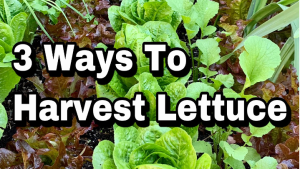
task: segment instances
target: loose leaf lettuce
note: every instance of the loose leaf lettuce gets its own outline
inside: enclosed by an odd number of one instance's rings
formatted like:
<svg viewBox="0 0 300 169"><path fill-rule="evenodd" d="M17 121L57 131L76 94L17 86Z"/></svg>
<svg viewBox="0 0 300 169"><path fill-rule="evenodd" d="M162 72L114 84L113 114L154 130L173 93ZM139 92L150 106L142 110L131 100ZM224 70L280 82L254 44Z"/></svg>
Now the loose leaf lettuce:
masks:
<svg viewBox="0 0 300 169"><path fill-rule="evenodd" d="M131 154L133 150L134 150L139 146L135 143L126 141L123 141L116 145L114 150L113 153L113 157L115 164L117 167L118 168L127 169L131 169L130 164L129 166L129 162L130 154Z"/></svg>
<svg viewBox="0 0 300 169"><path fill-rule="evenodd" d="M6 111L4 107L4 105L3 107L1 103L0 106L0 141L3 134L4 130L6 127L7 122L8 120Z"/></svg>
<svg viewBox="0 0 300 169"><path fill-rule="evenodd" d="M172 9L165 0L155 0L151 1L141 0L123 0L120 6L121 7L113 6L108 9L108 16L110 21L113 28L116 32L120 31L122 27L122 23L126 23L134 25L142 25L150 21L162 21L171 24L174 30L175 29L176 30L178 26L181 21L181 17L177 14Z"/></svg>
<svg viewBox="0 0 300 169"><path fill-rule="evenodd" d="M257 83L258 82L264 81L271 77L273 74L275 69L280 63L281 59L280 54L280 50L278 46L267 39L255 36L251 37L249 37L245 42L245 51L241 54L239 58L240 60L240 64L243 70L246 75L246 80L244 88L244 90L249 87Z"/></svg>
<svg viewBox="0 0 300 169"><path fill-rule="evenodd" d="M10 92L20 80L20 78L10 66L10 65L4 64L0 62L0 96L0 103L2 103L8 95ZM4 66L6 67L3 67Z"/></svg>
<svg viewBox="0 0 300 169"><path fill-rule="evenodd" d="M102 140L95 149L93 155L93 165L95 169L99 169L104 168L103 166L106 160L112 159L113 157L114 144L111 142L106 140Z"/></svg>
<svg viewBox="0 0 300 169"><path fill-rule="evenodd" d="M188 169L195 168L196 164L196 153L192 145L192 140L188 134L183 130L179 128L175 128L165 134L159 139L157 140L155 144L159 145L166 149L171 153L170 155L174 158L178 168L184 169Z"/></svg>

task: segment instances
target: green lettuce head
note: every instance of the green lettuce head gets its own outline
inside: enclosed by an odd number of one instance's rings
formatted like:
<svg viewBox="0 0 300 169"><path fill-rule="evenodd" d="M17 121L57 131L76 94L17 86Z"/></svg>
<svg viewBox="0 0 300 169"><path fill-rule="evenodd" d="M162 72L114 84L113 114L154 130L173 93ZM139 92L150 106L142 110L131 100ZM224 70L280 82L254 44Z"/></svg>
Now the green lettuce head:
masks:
<svg viewBox="0 0 300 169"><path fill-rule="evenodd" d="M162 21L171 24L174 29L176 30L181 21L182 20L180 15L176 12L174 12L165 0L123 0L120 6L113 6L108 9L108 13L109 19L113 28L116 32L120 31L122 27L122 23L126 23L134 25L142 25L150 21Z"/></svg>

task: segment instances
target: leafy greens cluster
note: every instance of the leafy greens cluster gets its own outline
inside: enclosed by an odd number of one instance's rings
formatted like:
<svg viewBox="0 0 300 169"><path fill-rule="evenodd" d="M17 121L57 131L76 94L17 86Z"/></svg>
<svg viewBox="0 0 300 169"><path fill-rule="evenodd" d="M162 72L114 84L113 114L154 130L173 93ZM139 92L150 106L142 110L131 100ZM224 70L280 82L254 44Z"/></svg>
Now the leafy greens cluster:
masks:
<svg viewBox="0 0 300 169"><path fill-rule="evenodd" d="M115 144L106 140L100 142L94 151L93 158L93 166L97 169L110 169L114 168L131 169L146 169L150 168L157 169L173 169L177 168L188 169L210 169L211 163L211 159L209 155L205 154L201 156L198 160L192 143L192 139L185 130L178 128L159 127L157 123L153 122L150 127L140 128L130 127L126 128L115 126L115 131L114 135L115 139Z"/></svg>
<svg viewBox="0 0 300 169"><path fill-rule="evenodd" d="M175 30L176 30L179 25L181 22L181 18L178 14L178 13L173 11L171 7L167 4L166 0L123 0L120 6L112 6L108 11L109 19L113 28L116 32L120 31L122 27L122 23L126 23L134 25L142 25L150 21L162 21L168 23L170 23Z"/></svg>
<svg viewBox="0 0 300 169"><path fill-rule="evenodd" d="M74 118L71 127L36 127L36 128L28 126L22 128L18 128L16 132L13 137L15 139L7 144L10 145L10 149L0 148L0 164L2 168L34 168L39 169L44 168L48 169L67 168L82 168L84 161L92 156L93 151L90 147L80 143L80 136L93 129L96 126L92 123L90 127L82 127L77 123L76 118Z"/></svg>
<svg viewBox="0 0 300 169"><path fill-rule="evenodd" d="M111 27L110 23L108 20L107 11L110 6L109 1L105 0L98 0L94 2L88 1L85 4L84 1L78 0L74 0L64 9L64 13L60 13L57 17L58 22L56 23L50 22L49 17L42 15L40 17L43 25L49 36L42 34L42 42L48 42L52 39L56 42L76 42L79 47L96 48L97 44L101 42L107 45L113 45L115 41L115 33ZM69 18L66 21L65 17ZM48 38L51 37L51 39Z"/></svg>
<svg viewBox="0 0 300 169"><path fill-rule="evenodd" d="M7 117L6 112L4 108L1 103L5 100L12 88L14 88L16 84L20 81L20 77L16 74L11 66L11 61L15 59L15 57L12 53L12 49L15 43L20 42L23 40L25 32L27 28L27 19L28 15L25 13L20 11L18 7L10 8L12 6L12 2L8 4L5 0L1 0L0 3L0 87L1 85L0 92L0 115L1 119L0 128L0 139L3 133L3 128L5 128L7 123Z"/></svg>

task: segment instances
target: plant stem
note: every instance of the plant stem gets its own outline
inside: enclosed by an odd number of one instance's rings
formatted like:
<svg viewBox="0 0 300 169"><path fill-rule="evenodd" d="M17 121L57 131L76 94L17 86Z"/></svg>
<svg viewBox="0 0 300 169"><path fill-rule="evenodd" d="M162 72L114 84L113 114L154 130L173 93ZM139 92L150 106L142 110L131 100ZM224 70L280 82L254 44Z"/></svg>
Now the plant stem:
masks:
<svg viewBox="0 0 300 169"><path fill-rule="evenodd" d="M188 39L189 44L191 53L192 63L192 70L193 78L193 82L196 82L198 79L198 71L196 75L196 73L194 65L194 61L193 50L191 43L191 41L192 40Z"/></svg>
<svg viewBox="0 0 300 169"><path fill-rule="evenodd" d="M31 7L27 1L28 0L24 0L24 2L28 8L30 12L33 16L37 23L44 32L51 42L54 43L54 41L48 33L41 22L39 20L35 14L33 9Z"/></svg>

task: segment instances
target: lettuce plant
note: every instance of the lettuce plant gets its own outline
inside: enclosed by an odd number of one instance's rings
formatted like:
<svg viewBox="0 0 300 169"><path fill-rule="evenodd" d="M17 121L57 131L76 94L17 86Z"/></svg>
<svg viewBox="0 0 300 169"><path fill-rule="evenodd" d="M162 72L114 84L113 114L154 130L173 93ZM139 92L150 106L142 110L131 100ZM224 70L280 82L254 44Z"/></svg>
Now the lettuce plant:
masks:
<svg viewBox="0 0 300 169"><path fill-rule="evenodd" d="M11 90L20 81L20 77L16 74L11 66L11 61L15 59L14 55L12 53L12 49L15 43L22 41L26 28L26 24L27 14L23 12L16 14L12 19L8 19L6 18L7 23L1 22L0 23L0 87L1 85L0 92L0 103L2 103L5 99ZM1 119L0 126L0 139L2 136L3 130L1 129L6 127L7 117L6 112L3 106L1 104L0 111L0 115ZM5 16L9 16L11 15L7 15Z"/></svg>
<svg viewBox="0 0 300 169"><path fill-rule="evenodd" d="M167 42L171 48L178 47L183 48L182 44L177 35L175 31L170 24L165 22L159 21L151 21L141 26L137 25L123 24L122 30L117 33L116 38L115 48L120 48L125 47L129 48L134 52L137 57L137 61L138 69L137 74L133 77L129 78L125 78L115 73L110 83L106 85L97 85L96 88L98 97L105 97L113 100L119 97L123 97L132 98L135 92L143 92L147 98L151 105L148 114L151 120L155 120L156 94L158 92L165 91L171 94L174 91L178 90L181 95L177 95L171 102L175 106L178 100L185 97L186 89L185 84L188 80L190 74L184 77L180 78L172 76L166 67L164 69L164 77L153 77L149 72L149 59L145 57L144 53L142 51L142 46L143 42Z"/></svg>
<svg viewBox="0 0 300 169"><path fill-rule="evenodd" d="M115 131L114 136L115 140L115 144L106 140L100 142L94 151L93 158L93 165L95 169L110 169L114 168L119 169L146 169L150 168L157 169L210 169L211 165L211 157L206 154L202 155L197 161L197 155L192 143L192 139L188 133L182 128L177 128L161 127L155 122L151 122L150 126L145 128L131 127L126 128L115 126Z"/></svg>
<svg viewBox="0 0 300 169"><path fill-rule="evenodd" d="M123 0L120 6L112 6L108 11L110 21L113 28L116 32L120 31L122 27L122 23L126 23L134 25L142 25L150 21L162 21L168 23L170 23L175 30L176 30L181 21L181 17L177 14L179 13L173 11L171 7L167 4L166 0Z"/></svg>

